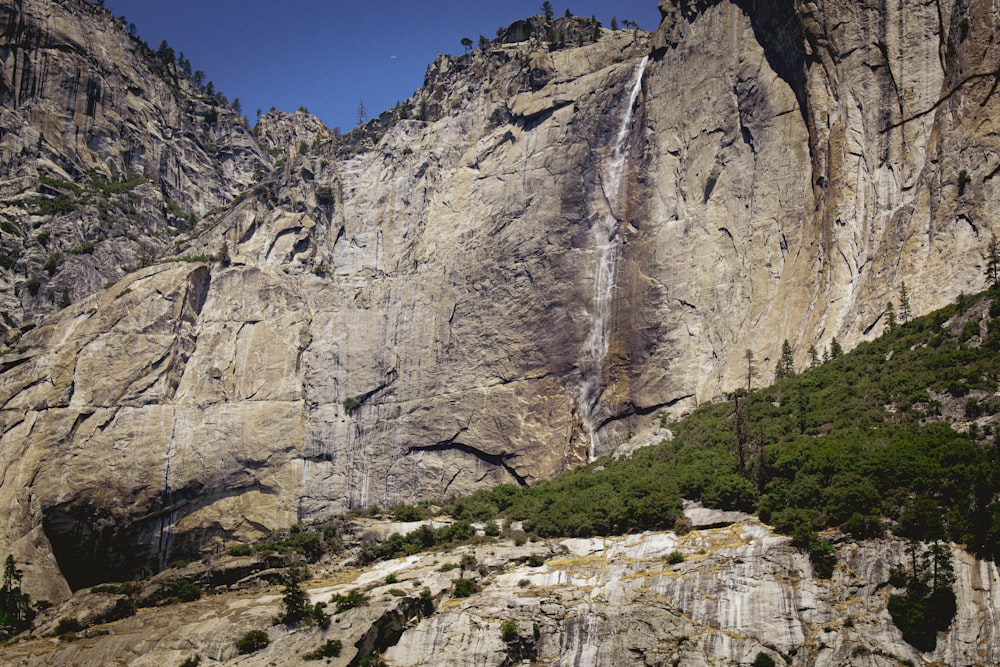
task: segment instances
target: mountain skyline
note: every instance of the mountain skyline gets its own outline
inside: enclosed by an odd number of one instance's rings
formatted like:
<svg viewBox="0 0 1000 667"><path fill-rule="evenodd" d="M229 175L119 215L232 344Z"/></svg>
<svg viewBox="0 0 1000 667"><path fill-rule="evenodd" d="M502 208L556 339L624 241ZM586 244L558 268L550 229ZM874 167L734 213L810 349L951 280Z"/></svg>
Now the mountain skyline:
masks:
<svg viewBox="0 0 1000 667"><path fill-rule="evenodd" d="M416 4L394 0L377 4L319 3L308 0L289 0L278 13L260 0L240 1L224 0L207 3L184 0L167 4L133 0L107 0L104 7L136 26L138 36L155 49L162 40L184 55L230 100L239 99L244 114L255 124L257 109L266 113L271 106L290 113L303 106L331 127L347 131L358 124L359 106L363 103L369 119L409 97L421 84L426 69L440 53L462 54L464 36L476 43L481 34L493 40L498 28L542 12L540 1L522 0L501 5L460 3L453 0ZM575 16L594 16L609 28L613 19L633 21L647 31L655 29L660 19L656 0L624 0L612 3L578 0L552 4L555 16L563 16L568 8Z"/></svg>

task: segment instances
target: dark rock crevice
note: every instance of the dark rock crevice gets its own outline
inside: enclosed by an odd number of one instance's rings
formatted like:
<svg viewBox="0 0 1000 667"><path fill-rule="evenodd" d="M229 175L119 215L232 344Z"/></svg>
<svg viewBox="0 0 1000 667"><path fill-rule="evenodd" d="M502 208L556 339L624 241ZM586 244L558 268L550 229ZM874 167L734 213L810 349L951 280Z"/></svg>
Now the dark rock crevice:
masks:
<svg viewBox="0 0 1000 667"><path fill-rule="evenodd" d="M504 469L516 481L519 486L528 486L527 478L518 473L516 469L508 463L509 459L516 457L516 454L506 453L494 454L456 440L461 432L450 439L426 446L411 446L407 451L407 455L419 452L430 452L457 451L474 457L490 465Z"/></svg>

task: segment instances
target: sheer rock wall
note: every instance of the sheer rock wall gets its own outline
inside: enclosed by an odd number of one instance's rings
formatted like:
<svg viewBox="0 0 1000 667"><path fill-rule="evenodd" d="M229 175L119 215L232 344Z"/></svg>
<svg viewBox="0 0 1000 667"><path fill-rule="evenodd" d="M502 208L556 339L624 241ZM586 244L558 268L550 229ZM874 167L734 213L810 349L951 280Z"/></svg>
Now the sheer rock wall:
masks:
<svg viewBox="0 0 1000 667"><path fill-rule="evenodd" d="M176 558L354 507L447 497L499 482L531 483L615 448L648 413L681 412L745 383L747 348L759 362L756 382L766 382L786 337L804 364L808 346L852 345L883 330L885 308L905 281L914 313L928 310L983 285L983 253L992 229L995 100L989 70L993 19L985 3L882 6L853 3L663 3L664 22L656 34L607 30L596 44L554 49L532 39L437 59L406 109L424 111L420 119L386 117L351 147L281 116L268 121L284 137L313 137L305 154L295 146L274 173L208 222L180 251L193 256L229 249L228 262L156 264L46 319L2 364L0 535L32 580L49 582L51 598L109 575L97 563L131 575L152 572ZM607 243L614 246L613 297L601 364L592 372L583 352L593 331L601 260ZM581 387L598 372L593 442L581 416ZM626 151L619 192L609 171L617 144ZM641 57L651 53L632 107L628 105ZM615 230L603 240L596 232L612 215Z"/></svg>

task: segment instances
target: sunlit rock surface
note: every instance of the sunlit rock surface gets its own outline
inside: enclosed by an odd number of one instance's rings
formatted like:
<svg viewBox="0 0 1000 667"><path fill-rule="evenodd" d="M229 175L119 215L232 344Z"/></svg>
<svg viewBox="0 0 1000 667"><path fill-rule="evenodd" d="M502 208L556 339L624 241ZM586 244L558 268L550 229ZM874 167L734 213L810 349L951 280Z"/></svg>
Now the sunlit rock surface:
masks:
<svg viewBox="0 0 1000 667"><path fill-rule="evenodd" d="M617 538L528 543L521 546L500 542L384 562L369 569L313 567L316 578L306 585L311 603L329 601L335 595L361 590L370 598L366 605L335 615L329 629L272 625L281 607L281 586L209 595L196 602L142 610L134 617L89 629L89 638L70 642L40 638L0 649L4 665L175 665L198 654L204 664L295 665L330 638L342 641L342 654L328 663L344 667L376 652L393 666L501 666L528 660L533 664L573 666L641 664L718 667L751 663L760 652L792 667L852 665L894 667L900 663L990 666L1000 662L997 616L1000 611L1000 575L995 565L977 561L954 549L958 613L949 631L938 634L937 650L922 655L903 641L886 610L889 567L907 560L903 541L876 541L838 545L835 575L828 580L814 578L807 556L752 519L686 534L646 533ZM113 595L81 593L63 607L45 612L51 621L70 614L83 620L111 605ZM272 643L260 653L239 657L234 642L250 629L265 629ZM459 577L475 580L480 590L465 599L452 596L452 586ZM456 564L471 555L477 566L442 571L443 564ZM505 621L516 622L516 634L503 638L500 628ZM684 559L671 564L675 551ZM532 566L531 555L545 563Z"/></svg>
<svg viewBox="0 0 1000 667"><path fill-rule="evenodd" d="M25 334L1 362L0 547L24 564L27 590L54 600L117 573L149 575L178 557L193 557L298 521L317 520L357 507L452 496L501 482L528 484L614 450L649 414L681 412L743 384L747 348L759 362L757 382L767 382L784 338L803 364L810 344L823 349L835 336L845 348L883 331L885 309L905 280L913 312L922 312L983 286L982 256L993 226L996 98L980 69L993 38L985 1L963 5L683 2L663 4L664 22L655 33L604 30L598 42L555 49L531 39L436 59L415 96L349 138L334 138L305 113L267 115L260 132L281 163L229 206L215 211L175 247L178 262L154 264L77 300ZM240 179L199 186L198 171L170 185L194 203L198 186L224 202ZM22 13L60 17L64 4L31 0ZM607 310L598 297L605 276L614 276Z"/></svg>

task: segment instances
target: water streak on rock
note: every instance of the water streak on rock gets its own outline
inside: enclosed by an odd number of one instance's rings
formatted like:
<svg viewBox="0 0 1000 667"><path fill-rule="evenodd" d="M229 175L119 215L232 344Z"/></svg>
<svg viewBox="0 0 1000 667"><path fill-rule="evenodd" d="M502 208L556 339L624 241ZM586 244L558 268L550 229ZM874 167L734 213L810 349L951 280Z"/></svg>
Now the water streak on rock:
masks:
<svg viewBox="0 0 1000 667"><path fill-rule="evenodd" d="M634 107L639 94L648 57L643 57L636 66L632 87L603 177L603 190L608 209L592 230L594 247L598 257L594 279L594 292L590 331L584 343L581 362L581 381L577 402L583 427L589 436L589 460L595 460L600 442L594 418L601 400L603 369L608 349L608 339L613 309L613 296L621 245L619 218L623 196L623 182L627 163L629 138L631 134Z"/></svg>

